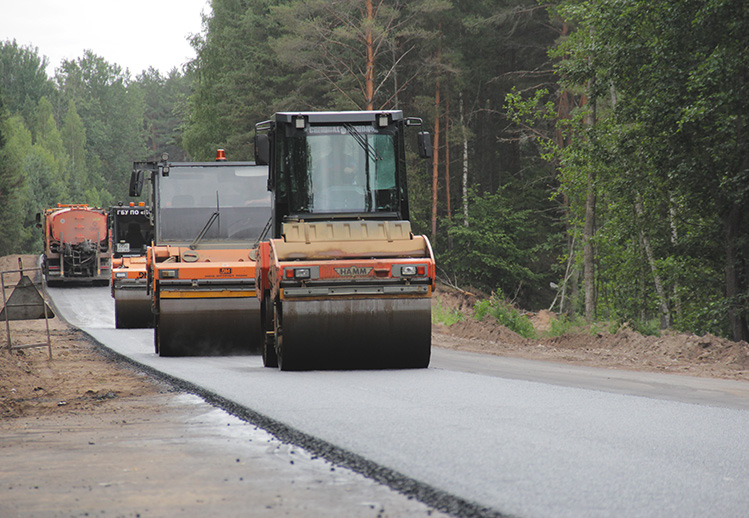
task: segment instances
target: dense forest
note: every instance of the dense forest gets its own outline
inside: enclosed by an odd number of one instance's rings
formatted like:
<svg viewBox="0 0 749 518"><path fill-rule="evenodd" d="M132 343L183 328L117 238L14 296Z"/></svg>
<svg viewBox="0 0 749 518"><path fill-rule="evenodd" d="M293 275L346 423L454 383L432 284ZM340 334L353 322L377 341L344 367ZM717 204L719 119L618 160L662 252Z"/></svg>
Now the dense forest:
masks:
<svg viewBox="0 0 749 518"><path fill-rule="evenodd" d="M481 290L525 309L547 308L589 321L627 322L638 330L674 329L746 339L749 304L747 209L749 196L749 4L743 0L621 0L617 1L563 0L542 4L528 0L213 0L200 34L191 37L197 58L165 75L153 68L135 75L91 52L62 64L50 79L45 72L47 61L37 50L5 40L0 49L0 254L40 251L41 241L33 223L35 212L61 201L106 206L125 199L131 163L168 152L172 160L211 160L217 148L224 148L231 160L252 160L254 125L281 110L399 109L423 119L439 151L428 165L411 155L409 177L413 227L433 240L441 281L461 288Z"/></svg>

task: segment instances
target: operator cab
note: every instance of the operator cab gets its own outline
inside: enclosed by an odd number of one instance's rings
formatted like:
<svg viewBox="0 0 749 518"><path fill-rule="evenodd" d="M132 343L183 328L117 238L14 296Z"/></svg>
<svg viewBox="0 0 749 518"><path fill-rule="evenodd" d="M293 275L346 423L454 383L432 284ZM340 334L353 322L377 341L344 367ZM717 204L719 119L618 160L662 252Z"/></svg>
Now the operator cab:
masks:
<svg viewBox="0 0 749 518"><path fill-rule="evenodd" d="M151 210L142 202L136 204L131 202L128 206L121 203L110 210L111 224L111 234L114 242L113 253L114 258L125 257L133 257L145 255L147 247L153 239L153 225L151 219Z"/></svg>
<svg viewBox="0 0 749 518"><path fill-rule="evenodd" d="M248 162L189 162L171 163L167 156L158 162L137 163L131 182L131 195L138 192L142 184L142 171L149 171L155 200L154 221L154 240L157 245L189 246L193 248L226 248L241 247L258 239L267 223L270 198L267 188L267 167Z"/></svg>
<svg viewBox="0 0 749 518"><path fill-rule="evenodd" d="M256 125L256 163L270 163L268 188L274 193L273 202L274 235L278 237L282 222L349 219L409 220L404 141L405 126L421 126L421 119L404 118L401 111L363 112L284 112L275 114L275 119ZM428 156L428 133L419 133L420 154L424 157Z"/></svg>

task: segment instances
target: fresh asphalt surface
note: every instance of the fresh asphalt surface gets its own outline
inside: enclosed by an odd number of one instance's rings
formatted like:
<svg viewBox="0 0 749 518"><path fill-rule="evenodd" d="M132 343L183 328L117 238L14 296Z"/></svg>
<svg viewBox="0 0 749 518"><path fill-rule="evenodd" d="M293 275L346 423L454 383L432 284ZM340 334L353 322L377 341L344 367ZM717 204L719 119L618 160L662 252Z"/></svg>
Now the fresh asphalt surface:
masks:
<svg viewBox="0 0 749 518"><path fill-rule="evenodd" d="M327 448L351 453L380 479L411 480L422 500L462 515L537 517L642 516L746 517L749 512L749 383L575 367L434 349L429 370L384 371L284 372L264 368L260 356L181 358L161 358L154 354L152 330L114 330L113 304L108 288L58 288L49 290L60 315L112 350L140 364L197 387L262 422L280 424L322 452Z"/></svg>

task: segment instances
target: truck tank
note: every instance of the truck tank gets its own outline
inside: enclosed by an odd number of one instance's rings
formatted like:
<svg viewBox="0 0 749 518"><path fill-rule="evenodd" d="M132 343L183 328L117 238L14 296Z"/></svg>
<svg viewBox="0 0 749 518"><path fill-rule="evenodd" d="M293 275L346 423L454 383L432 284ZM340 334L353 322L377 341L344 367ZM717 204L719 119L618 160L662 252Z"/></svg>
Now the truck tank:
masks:
<svg viewBox="0 0 749 518"><path fill-rule="evenodd" d="M50 286L73 282L87 282L99 284L108 284L110 276L111 256L106 210L82 204L70 205L58 204L57 207L46 209L41 223L41 215L38 215L38 226L43 229L44 252L42 260L45 279Z"/></svg>

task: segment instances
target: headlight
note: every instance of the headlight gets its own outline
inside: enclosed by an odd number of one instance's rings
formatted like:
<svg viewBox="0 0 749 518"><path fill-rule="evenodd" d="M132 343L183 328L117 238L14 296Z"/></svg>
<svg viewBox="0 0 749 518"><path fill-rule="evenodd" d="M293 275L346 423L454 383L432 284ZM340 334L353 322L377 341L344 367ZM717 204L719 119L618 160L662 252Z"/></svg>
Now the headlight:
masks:
<svg viewBox="0 0 749 518"><path fill-rule="evenodd" d="M178 277L177 272L177 270L160 270L160 278L163 279L172 278L176 278Z"/></svg>
<svg viewBox="0 0 749 518"><path fill-rule="evenodd" d="M402 266L401 269L401 275L404 276L413 276L417 274L417 266L413 265L408 265L406 266Z"/></svg>
<svg viewBox="0 0 749 518"><path fill-rule="evenodd" d="M115 272L114 276L118 279L127 278L127 273L125 272Z"/></svg>

